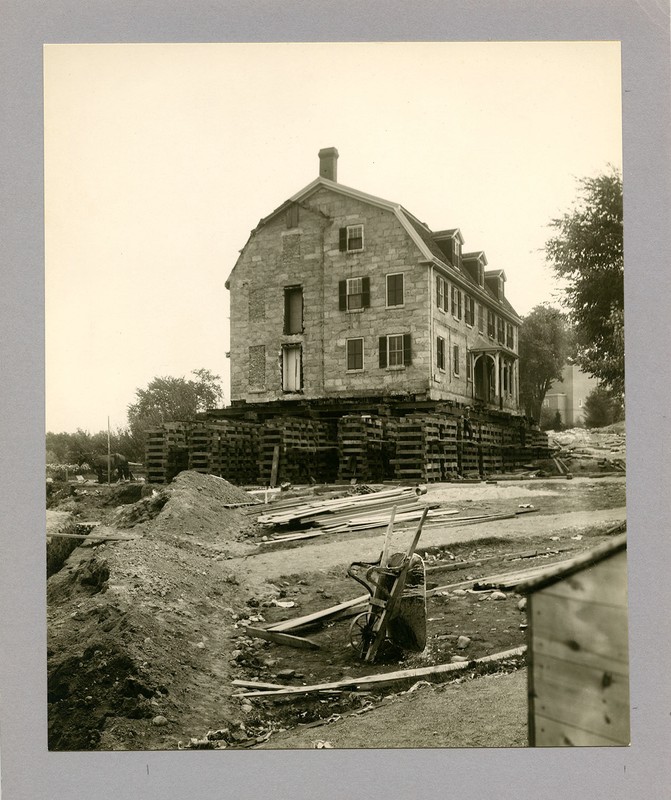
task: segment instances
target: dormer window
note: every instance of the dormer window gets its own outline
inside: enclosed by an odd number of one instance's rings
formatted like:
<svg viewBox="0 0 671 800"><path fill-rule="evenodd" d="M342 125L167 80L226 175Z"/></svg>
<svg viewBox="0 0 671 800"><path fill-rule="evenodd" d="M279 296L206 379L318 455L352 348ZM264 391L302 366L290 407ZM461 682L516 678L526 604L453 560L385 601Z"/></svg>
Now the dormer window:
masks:
<svg viewBox="0 0 671 800"><path fill-rule="evenodd" d="M499 299L503 299L504 295L504 280L502 276L499 276L498 281L498 297Z"/></svg>
<svg viewBox="0 0 671 800"><path fill-rule="evenodd" d="M339 250L345 252L361 252L364 248L364 225L352 225L346 227L340 228L339 235Z"/></svg>
<svg viewBox="0 0 671 800"><path fill-rule="evenodd" d="M480 262L478 265L478 283L482 288L484 285L484 265Z"/></svg>
<svg viewBox="0 0 671 800"><path fill-rule="evenodd" d="M461 257L461 245L458 239L455 237L453 240L453 247L454 259L456 265Z"/></svg>

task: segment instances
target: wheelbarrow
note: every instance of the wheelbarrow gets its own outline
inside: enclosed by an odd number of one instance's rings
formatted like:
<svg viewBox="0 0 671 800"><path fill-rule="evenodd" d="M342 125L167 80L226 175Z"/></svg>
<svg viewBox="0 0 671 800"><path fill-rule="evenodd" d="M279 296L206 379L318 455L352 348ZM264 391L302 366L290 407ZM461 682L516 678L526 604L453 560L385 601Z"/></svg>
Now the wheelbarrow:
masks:
<svg viewBox="0 0 671 800"><path fill-rule="evenodd" d="M424 561L415 552L428 509L424 510L416 532L406 553L388 554L388 548L396 510L394 507L387 531L384 549L377 562L353 562L348 569L347 574L366 588L370 595L368 609L354 618L350 626L349 639L354 650L362 660L369 662L374 661L382 644L387 640L400 649L408 651L421 652L426 646L426 610Z"/></svg>

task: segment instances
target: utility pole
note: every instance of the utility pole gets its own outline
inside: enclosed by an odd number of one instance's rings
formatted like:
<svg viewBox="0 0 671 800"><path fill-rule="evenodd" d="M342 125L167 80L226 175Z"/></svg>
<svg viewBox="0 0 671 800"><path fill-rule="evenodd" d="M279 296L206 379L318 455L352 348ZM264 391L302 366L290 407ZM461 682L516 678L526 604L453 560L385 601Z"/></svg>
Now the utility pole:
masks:
<svg viewBox="0 0 671 800"><path fill-rule="evenodd" d="M107 482L109 486L111 483L111 451L110 428L110 419L108 414L107 435L107 453L108 457L107 478Z"/></svg>

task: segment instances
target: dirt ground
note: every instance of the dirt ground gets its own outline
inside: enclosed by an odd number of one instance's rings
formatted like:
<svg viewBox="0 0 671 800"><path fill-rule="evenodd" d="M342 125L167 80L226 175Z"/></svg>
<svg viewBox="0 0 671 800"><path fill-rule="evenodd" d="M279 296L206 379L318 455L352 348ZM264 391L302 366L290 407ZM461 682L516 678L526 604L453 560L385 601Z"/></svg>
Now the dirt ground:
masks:
<svg viewBox="0 0 671 800"><path fill-rule="evenodd" d="M342 619L304 633L321 646L317 651L300 650L245 636L245 625L269 623L312 612L360 595L363 589L345 574L347 566L354 560L374 560L380 554L382 531L330 535L293 543L267 543L269 531L256 525L256 510L229 505L250 500L249 495L218 478L185 471L168 487L127 484L109 487L90 483L51 487L50 504L51 530L62 531L87 521L101 522L106 532L124 536L123 540L94 540L97 527L48 580L49 747L53 750L310 747L323 740L336 747L524 746L526 739L526 694L523 658L501 663L477 677L472 669L453 674L448 683L391 684L380 690L308 695L293 699L241 698L230 682L235 678L298 686L451 661L456 655L473 659L525 644L525 615L518 596L509 591L499 602L457 586L428 598L427 647L420 655L389 651L373 666L360 663L349 643L349 619ZM608 531L625 519L625 479L618 476L429 486L425 500L467 514L511 512L531 503L538 511L511 519L459 527L430 526L423 531L418 551L428 567L444 565L450 569L427 573L428 586L441 586L561 560L603 541ZM413 529L397 532L393 549L404 550ZM465 649L458 648L460 635L470 639ZM513 561L502 558L517 553L526 557Z"/></svg>

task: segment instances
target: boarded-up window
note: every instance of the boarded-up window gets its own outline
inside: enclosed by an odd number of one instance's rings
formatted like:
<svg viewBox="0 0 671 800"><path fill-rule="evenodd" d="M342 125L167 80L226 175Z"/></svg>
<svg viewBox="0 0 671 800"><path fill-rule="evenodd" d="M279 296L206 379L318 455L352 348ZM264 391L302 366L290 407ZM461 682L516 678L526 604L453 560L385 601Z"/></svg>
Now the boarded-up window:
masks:
<svg viewBox="0 0 671 800"><path fill-rule="evenodd" d="M265 345L249 346L249 371L248 375L250 388L265 388Z"/></svg>
<svg viewBox="0 0 671 800"><path fill-rule="evenodd" d="M300 345L284 345L282 348L282 381L283 391L288 392L296 392L302 390L302 349Z"/></svg>
<svg viewBox="0 0 671 800"><path fill-rule="evenodd" d="M299 207L296 203L292 203L288 208L286 212L286 226L290 229L298 226L299 219Z"/></svg>
<svg viewBox="0 0 671 800"><path fill-rule="evenodd" d="M303 296L302 287L286 287L284 291L285 312L284 317L284 334L294 334L303 332Z"/></svg>

